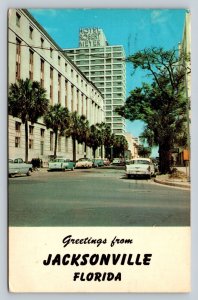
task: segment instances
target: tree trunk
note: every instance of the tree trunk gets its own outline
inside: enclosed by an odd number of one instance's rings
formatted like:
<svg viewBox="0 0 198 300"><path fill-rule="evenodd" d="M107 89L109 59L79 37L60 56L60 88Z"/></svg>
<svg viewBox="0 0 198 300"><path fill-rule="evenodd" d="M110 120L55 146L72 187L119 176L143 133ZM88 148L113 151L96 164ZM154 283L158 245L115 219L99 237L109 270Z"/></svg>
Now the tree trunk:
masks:
<svg viewBox="0 0 198 300"><path fill-rule="evenodd" d="M55 140L54 153L54 158L56 158L57 154L56 156L57 152L57 146L58 136L58 132L59 131L55 132Z"/></svg>
<svg viewBox="0 0 198 300"><path fill-rule="evenodd" d="M93 148L93 156L95 160L96 149L94 148Z"/></svg>
<svg viewBox="0 0 198 300"><path fill-rule="evenodd" d="M101 145L101 157L103 160L103 145Z"/></svg>
<svg viewBox="0 0 198 300"><path fill-rule="evenodd" d="M25 162L28 163L28 121L25 121Z"/></svg>
<svg viewBox="0 0 198 300"><path fill-rule="evenodd" d="M84 146L84 158L86 158L86 152L87 146L85 141Z"/></svg>
<svg viewBox="0 0 198 300"><path fill-rule="evenodd" d="M161 174L165 174L170 173L171 159L170 150L167 146L159 145L159 170Z"/></svg>
<svg viewBox="0 0 198 300"><path fill-rule="evenodd" d="M73 161L76 162L76 139L72 137L73 151Z"/></svg>

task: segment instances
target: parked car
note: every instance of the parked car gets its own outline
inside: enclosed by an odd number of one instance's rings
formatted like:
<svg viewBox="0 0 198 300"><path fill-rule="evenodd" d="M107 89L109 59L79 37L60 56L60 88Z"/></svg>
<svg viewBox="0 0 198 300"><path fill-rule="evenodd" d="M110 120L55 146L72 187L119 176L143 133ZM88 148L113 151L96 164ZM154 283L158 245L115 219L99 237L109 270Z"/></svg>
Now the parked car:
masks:
<svg viewBox="0 0 198 300"><path fill-rule="evenodd" d="M104 166L104 161L101 159L94 159L92 160L93 164L93 167L99 167Z"/></svg>
<svg viewBox="0 0 198 300"><path fill-rule="evenodd" d="M18 175L27 174L25 175L30 176L32 171L32 164L28 164L24 162L22 158L18 158L14 159L9 159L9 177L15 177L13 176Z"/></svg>
<svg viewBox="0 0 198 300"><path fill-rule="evenodd" d="M114 158L111 164L114 165L120 165L120 159L118 158Z"/></svg>
<svg viewBox="0 0 198 300"><path fill-rule="evenodd" d="M106 158L103 160L104 166L109 166L110 164L110 160Z"/></svg>
<svg viewBox="0 0 198 300"><path fill-rule="evenodd" d="M74 170L75 167L75 163L69 159L65 158L57 158L49 162L48 172L49 171L56 170L60 170L65 171L67 169Z"/></svg>
<svg viewBox="0 0 198 300"><path fill-rule="evenodd" d="M93 163L91 159L87 158L80 158L76 163L76 168L91 168L93 167Z"/></svg>
<svg viewBox="0 0 198 300"><path fill-rule="evenodd" d="M153 163L151 159L149 158L135 158L137 159L132 159L129 164L126 165L126 176L127 174L128 178L135 177L146 177L150 179L152 177L150 176L155 176L155 168Z"/></svg>

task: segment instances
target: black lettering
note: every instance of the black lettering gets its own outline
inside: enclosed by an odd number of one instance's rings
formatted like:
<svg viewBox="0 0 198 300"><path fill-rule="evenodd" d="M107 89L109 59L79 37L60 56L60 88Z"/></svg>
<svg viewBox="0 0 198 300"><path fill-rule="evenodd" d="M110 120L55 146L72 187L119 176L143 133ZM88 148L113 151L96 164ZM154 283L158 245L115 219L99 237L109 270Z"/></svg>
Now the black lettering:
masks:
<svg viewBox="0 0 198 300"><path fill-rule="evenodd" d="M114 281L115 280L116 281L121 281L121 273L119 272L115 277Z"/></svg>
<svg viewBox="0 0 198 300"><path fill-rule="evenodd" d="M81 265L86 265L87 263L87 259L89 256L89 254L85 254L82 256L82 260L80 264Z"/></svg>
<svg viewBox="0 0 198 300"><path fill-rule="evenodd" d="M151 261L152 254L144 254L143 264L146 265L150 265L150 261Z"/></svg>
<svg viewBox="0 0 198 300"><path fill-rule="evenodd" d="M90 259L90 264L92 265L96 265L97 264L99 259L99 255L97 254L95 254L91 256Z"/></svg>
<svg viewBox="0 0 198 300"><path fill-rule="evenodd" d="M64 247L65 247L70 243L70 239L72 236L73 235L69 235L67 236L63 239Z"/></svg>
<svg viewBox="0 0 198 300"><path fill-rule="evenodd" d="M137 254L136 260L135 264L136 262L136 265L141 265L143 263L139 261L140 259L140 254Z"/></svg>
<svg viewBox="0 0 198 300"><path fill-rule="evenodd" d="M52 254L49 254L47 260L43 260L43 265L49 265L52 257Z"/></svg>
<svg viewBox="0 0 198 300"><path fill-rule="evenodd" d="M60 265L61 259L60 253L59 255L58 253L52 261L52 265L56 265L54 264Z"/></svg>
<svg viewBox="0 0 198 300"><path fill-rule="evenodd" d="M80 254L76 255L75 254L72 256L71 265L74 265L79 266L79 265L78 261L81 256Z"/></svg>
<svg viewBox="0 0 198 300"><path fill-rule="evenodd" d="M80 274L79 272L75 272L74 275L73 281L77 281L75 280L78 279Z"/></svg>
<svg viewBox="0 0 198 300"><path fill-rule="evenodd" d="M68 265L69 264L69 260L65 260L68 258L70 258L70 255L69 254L65 254L62 259L62 264L64 265Z"/></svg>

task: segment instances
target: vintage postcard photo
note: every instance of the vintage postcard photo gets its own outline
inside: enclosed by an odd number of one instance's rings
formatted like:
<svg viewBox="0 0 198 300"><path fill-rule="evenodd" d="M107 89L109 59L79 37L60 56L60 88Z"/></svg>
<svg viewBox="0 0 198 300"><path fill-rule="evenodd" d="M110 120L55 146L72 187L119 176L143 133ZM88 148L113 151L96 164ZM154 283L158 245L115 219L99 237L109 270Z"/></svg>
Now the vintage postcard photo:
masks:
<svg viewBox="0 0 198 300"><path fill-rule="evenodd" d="M191 226L190 205L191 165L190 155L191 137L191 12L187 9L8 9L8 168L9 176L8 182L9 280L10 292L190 292L190 247Z"/></svg>

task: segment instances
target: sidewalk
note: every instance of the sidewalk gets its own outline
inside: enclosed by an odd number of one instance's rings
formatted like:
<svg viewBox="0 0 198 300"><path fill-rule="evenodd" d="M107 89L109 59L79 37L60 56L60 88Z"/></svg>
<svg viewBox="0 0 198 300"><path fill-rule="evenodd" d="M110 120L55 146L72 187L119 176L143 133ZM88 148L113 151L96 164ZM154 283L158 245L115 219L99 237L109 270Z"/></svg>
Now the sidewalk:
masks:
<svg viewBox="0 0 198 300"><path fill-rule="evenodd" d="M191 185L187 178L185 168L183 167L176 167L177 171L178 169L179 174L178 175L180 176L170 176L169 174L163 175L157 175L155 179L153 180L157 183L161 184L166 185L183 188L190 189L191 187Z"/></svg>

